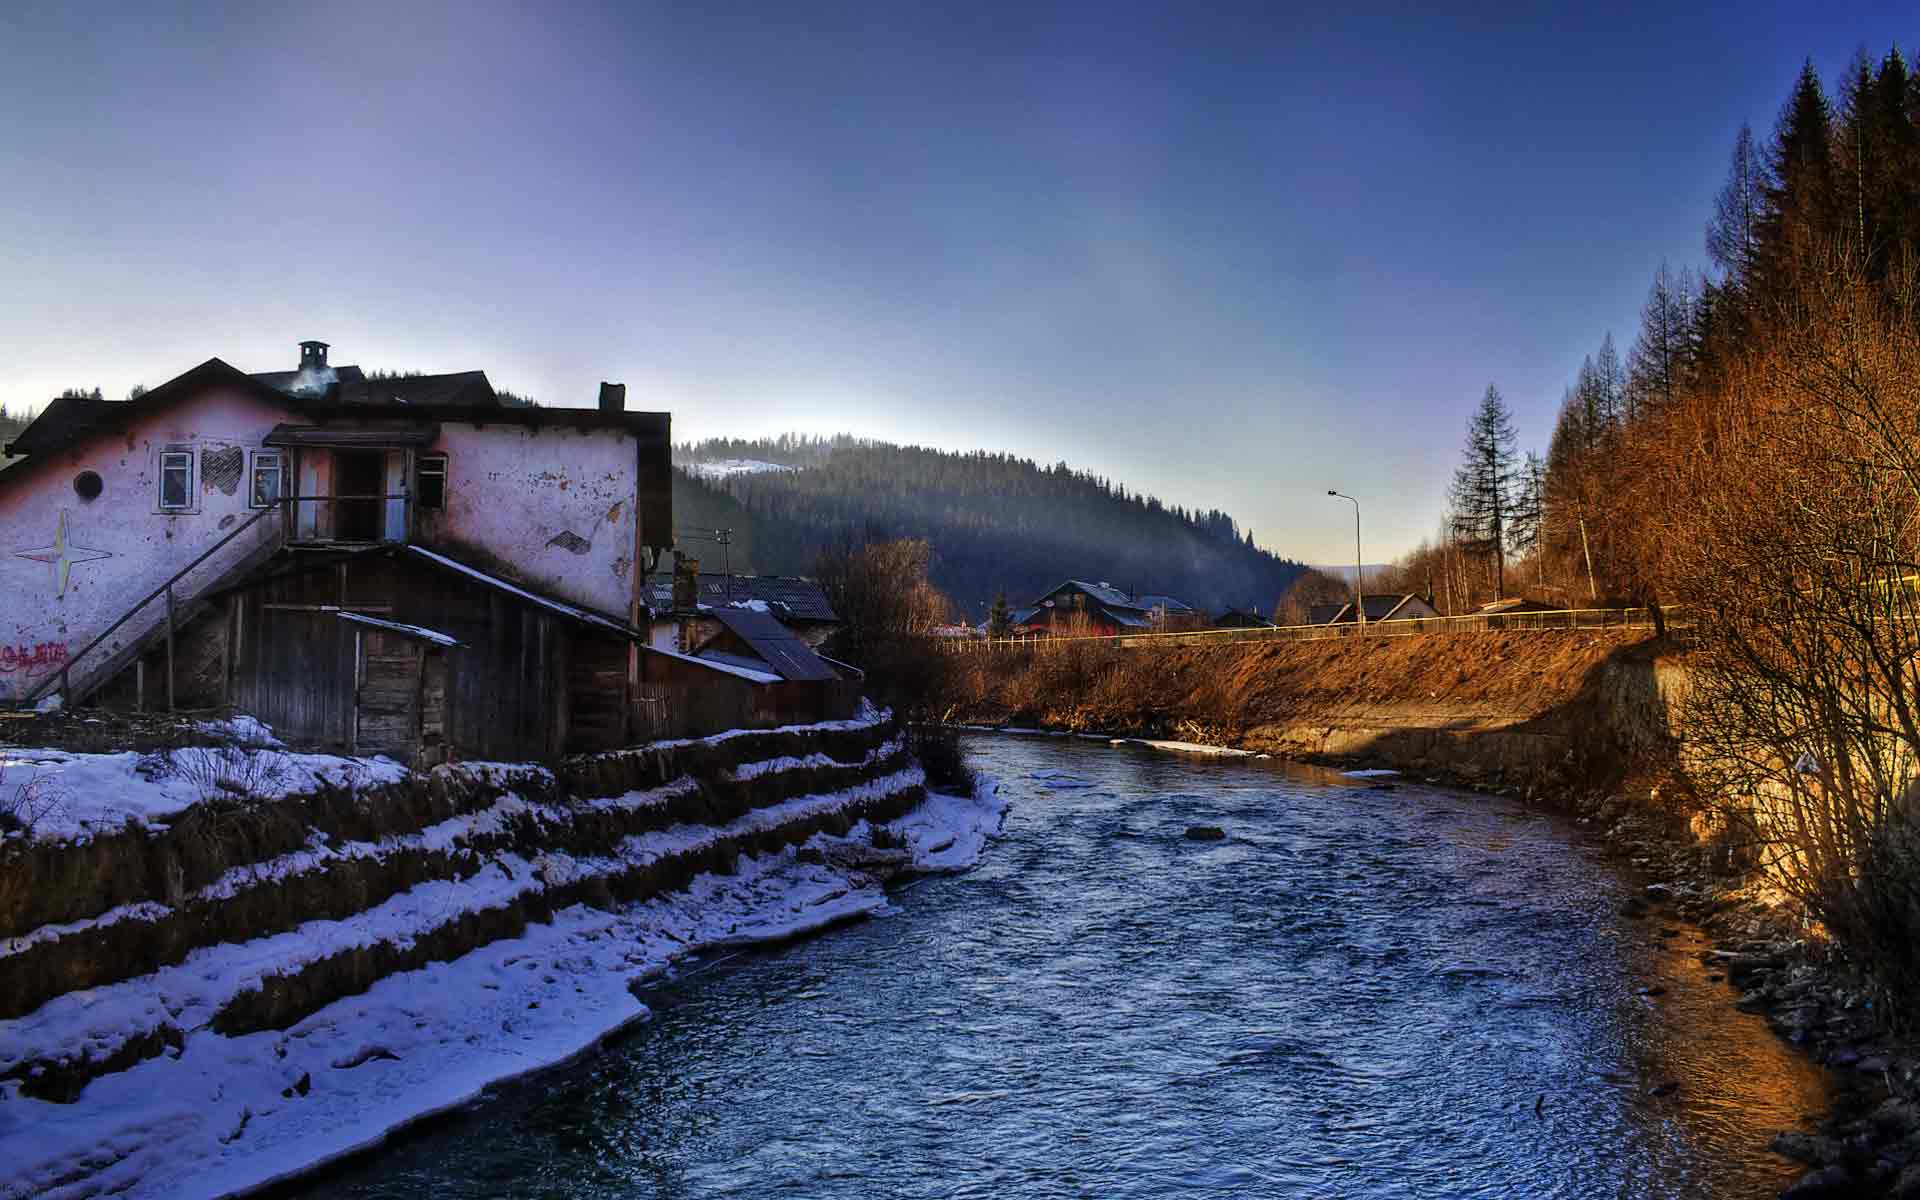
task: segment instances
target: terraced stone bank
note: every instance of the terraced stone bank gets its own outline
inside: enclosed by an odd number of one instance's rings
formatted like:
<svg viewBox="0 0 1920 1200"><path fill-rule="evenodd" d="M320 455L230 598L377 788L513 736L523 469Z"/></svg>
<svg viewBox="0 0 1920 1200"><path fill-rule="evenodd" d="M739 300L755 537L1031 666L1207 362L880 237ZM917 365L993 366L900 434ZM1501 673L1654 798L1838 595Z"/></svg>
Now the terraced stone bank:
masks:
<svg viewBox="0 0 1920 1200"><path fill-rule="evenodd" d="M9 780L25 769L87 785L121 770L132 800L118 825L96 796L74 799L72 813L6 838L0 863L0 1196L225 1195L376 1141L397 1125L470 1096L483 1084L567 1057L646 1012L630 986L696 947L789 935L884 906L880 883L896 870L952 865L957 841L977 848L999 812L991 796L928 799L924 779L889 720L872 718L650 746L570 761L556 769L470 762L412 774L386 764L285 754L273 748L178 751L129 763L118 756L8 755Z"/></svg>

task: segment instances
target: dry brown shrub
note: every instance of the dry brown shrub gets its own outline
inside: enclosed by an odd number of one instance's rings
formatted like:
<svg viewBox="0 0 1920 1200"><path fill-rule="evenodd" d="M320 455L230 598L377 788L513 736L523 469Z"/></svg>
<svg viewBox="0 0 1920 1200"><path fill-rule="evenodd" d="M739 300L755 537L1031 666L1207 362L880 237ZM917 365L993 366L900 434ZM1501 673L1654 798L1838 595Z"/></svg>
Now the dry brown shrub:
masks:
<svg viewBox="0 0 1920 1200"><path fill-rule="evenodd" d="M1858 282L1839 257L1782 308L1766 346L1729 369L1721 386L1695 395L1668 423L1662 445L1642 451L1647 485L1672 498L1641 543L1695 620L1700 646L1685 711L1687 762L1706 793L1752 813L1767 864L1847 952L1878 978L1883 997L1900 1012L1920 991L1920 963L1909 951L1920 934L1920 844L1912 795L1920 763L1920 414L1920 331L1913 326L1911 298Z"/></svg>

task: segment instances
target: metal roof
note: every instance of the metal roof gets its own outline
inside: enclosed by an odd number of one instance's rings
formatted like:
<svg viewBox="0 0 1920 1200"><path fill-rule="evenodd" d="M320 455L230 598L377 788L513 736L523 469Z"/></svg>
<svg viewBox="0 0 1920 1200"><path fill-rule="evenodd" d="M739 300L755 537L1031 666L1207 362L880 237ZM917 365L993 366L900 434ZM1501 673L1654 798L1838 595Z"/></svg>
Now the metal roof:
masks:
<svg viewBox="0 0 1920 1200"><path fill-rule="evenodd" d="M1191 606L1175 597L1163 594L1145 594L1133 598L1133 606L1148 609L1163 607L1169 612L1178 613L1195 611Z"/></svg>
<svg viewBox="0 0 1920 1200"><path fill-rule="evenodd" d="M713 616L750 647L776 672L788 681L833 680L840 676L795 633L770 614L749 609L725 607L713 610Z"/></svg>
<svg viewBox="0 0 1920 1200"><path fill-rule="evenodd" d="M1107 583L1093 583L1069 578L1066 583L1049 591L1049 596L1067 587L1075 587L1106 605L1124 607L1139 607L1126 592Z"/></svg>

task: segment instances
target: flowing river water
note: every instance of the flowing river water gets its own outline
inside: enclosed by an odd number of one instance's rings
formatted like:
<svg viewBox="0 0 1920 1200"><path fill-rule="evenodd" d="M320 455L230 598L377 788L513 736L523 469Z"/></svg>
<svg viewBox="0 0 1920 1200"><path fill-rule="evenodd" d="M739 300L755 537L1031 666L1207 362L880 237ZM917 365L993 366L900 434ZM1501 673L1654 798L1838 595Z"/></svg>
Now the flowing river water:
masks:
<svg viewBox="0 0 1920 1200"><path fill-rule="evenodd" d="M1505 800L1261 761L1201 760L1066 738L970 738L975 764L1000 778L1015 807L978 870L901 889L892 915L780 948L698 964L649 999L656 1017L583 1062L520 1083L375 1155L303 1185L311 1197L1168 1197L1771 1197L1795 1172L1764 1149L1773 1130L1808 1126L1829 1101L1827 1079L1708 979L1691 926L1621 915L1640 884L1603 859L1597 841L1563 822ZM1223 827L1226 841L1187 841L1197 822Z"/></svg>

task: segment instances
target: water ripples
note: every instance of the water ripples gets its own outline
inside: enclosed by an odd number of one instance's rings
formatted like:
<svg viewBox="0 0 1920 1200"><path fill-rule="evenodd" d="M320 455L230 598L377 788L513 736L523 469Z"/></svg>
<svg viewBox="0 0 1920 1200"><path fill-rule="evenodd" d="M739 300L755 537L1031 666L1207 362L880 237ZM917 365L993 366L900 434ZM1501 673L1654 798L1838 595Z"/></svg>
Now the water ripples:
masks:
<svg viewBox="0 0 1920 1200"><path fill-rule="evenodd" d="M1617 915L1631 887L1566 828L1513 804L1400 784L1390 793L1327 773L1262 763L1194 761L1061 739L980 739L975 751L1015 795L1006 838L976 873L903 891L896 915L773 952L742 955L658 995L657 1018L593 1059L518 1087L392 1150L310 1186L312 1196L803 1197L1739 1197L1772 1195L1791 1171L1763 1150L1769 1133L1819 1112L1825 1080L1703 978L1689 943ZM1200 822L1226 829L1224 842L1187 842L1183 830ZM1682 1082L1674 1096L1649 1095L1664 1080ZM1668 988L1657 1000L1635 993L1653 981Z"/></svg>

